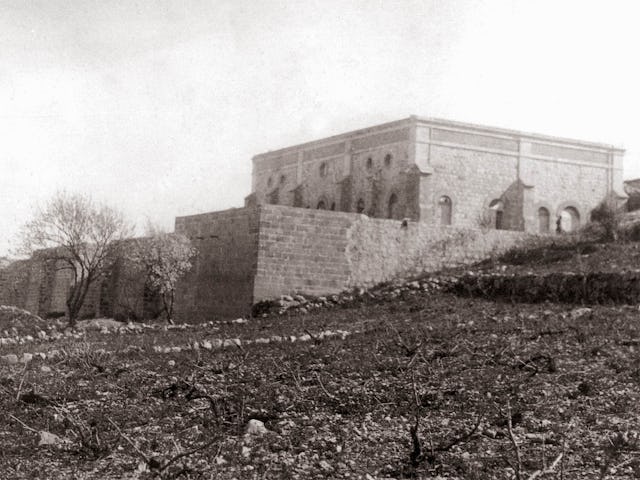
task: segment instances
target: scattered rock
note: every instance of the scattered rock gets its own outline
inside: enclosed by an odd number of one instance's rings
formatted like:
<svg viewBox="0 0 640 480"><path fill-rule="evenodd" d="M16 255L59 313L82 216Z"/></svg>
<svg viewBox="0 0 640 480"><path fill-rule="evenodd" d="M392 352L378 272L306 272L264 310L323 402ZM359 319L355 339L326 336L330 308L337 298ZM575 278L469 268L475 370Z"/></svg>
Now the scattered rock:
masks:
<svg viewBox="0 0 640 480"><path fill-rule="evenodd" d="M325 460L321 460L319 463L319 467L325 472L329 472L333 471L333 467Z"/></svg>
<svg viewBox="0 0 640 480"><path fill-rule="evenodd" d="M259 420L255 419L251 419L248 423L246 429L246 435L262 435L268 432L268 431L263 422Z"/></svg>
<svg viewBox="0 0 640 480"><path fill-rule="evenodd" d="M40 438L38 445L41 446L47 446L49 445L54 446L61 445L65 444L69 442L68 440L52 433L43 430L39 432Z"/></svg>
<svg viewBox="0 0 640 480"><path fill-rule="evenodd" d="M174 360L170 360L167 362L168 366L173 367L177 364L176 363Z"/></svg>
<svg viewBox="0 0 640 480"><path fill-rule="evenodd" d="M583 317L592 313L592 309L587 307L583 307L581 308L577 308L572 310L569 315L573 320L578 319Z"/></svg>
<svg viewBox="0 0 640 480"><path fill-rule="evenodd" d="M27 363L31 362L33 359L33 355L30 353L25 353L27 352L23 353L21 360L21 362L26 364Z"/></svg>
<svg viewBox="0 0 640 480"><path fill-rule="evenodd" d="M222 345L224 347L236 346L239 347L241 346L241 342L240 339L236 338L234 339L225 339Z"/></svg>
<svg viewBox="0 0 640 480"><path fill-rule="evenodd" d="M13 354L8 354L1 357L0 358L1 360L2 358L3 363L10 364L16 364L18 363L18 359L17 355Z"/></svg>

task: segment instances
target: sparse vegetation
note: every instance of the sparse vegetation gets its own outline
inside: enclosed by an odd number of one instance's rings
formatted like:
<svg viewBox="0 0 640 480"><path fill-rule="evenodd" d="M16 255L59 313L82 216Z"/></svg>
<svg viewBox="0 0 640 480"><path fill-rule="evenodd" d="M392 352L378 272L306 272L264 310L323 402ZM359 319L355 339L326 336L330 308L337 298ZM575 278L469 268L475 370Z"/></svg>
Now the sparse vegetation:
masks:
<svg viewBox="0 0 640 480"><path fill-rule="evenodd" d="M192 268L191 260L197 252L189 239L183 235L172 233L167 233L156 227L149 225L145 237L132 240L128 245L126 252L126 259L133 267L142 271L146 288L160 297L165 318L169 323L173 323L173 311L176 285L179 279Z"/></svg>
<svg viewBox="0 0 640 480"><path fill-rule="evenodd" d="M30 342L3 342L1 353L12 361L0 361L0 406L7 415L0 417L0 469L9 478L179 478L254 479L324 478L605 479L639 478L640 474L640 374L638 370L640 335L636 306L593 306L588 308L556 303L524 304L463 297L423 289L418 281L402 288L389 284L376 296L354 293L354 301L338 308L310 310L306 315L294 309L240 321L220 321L191 326L118 326L43 337L34 334ZM502 257L494 268L508 265L516 271L595 269L640 260L640 250L635 243L598 244L579 235L537 238ZM4 335L16 335L30 326L14 321ZM30 362L20 363L26 351L34 354ZM14 310L21 319L30 318L26 312ZM48 320L37 319L40 330Z"/></svg>
<svg viewBox="0 0 640 480"><path fill-rule="evenodd" d="M615 206L613 202L609 200L604 200L597 205L591 212L590 217L591 222L600 226L602 230L602 241L614 241L618 240L619 233L620 213L619 209Z"/></svg>
<svg viewBox="0 0 640 480"><path fill-rule="evenodd" d="M69 325L73 326L78 318L90 287L103 275L109 263L113 259L119 242L130 235L131 229L121 213L105 205L97 205L87 196L59 192L43 207L36 211L33 219L26 223L22 231L22 252L30 256L38 249L40 255L54 263L56 268L71 272L71 286L66 302Z"/></svg>

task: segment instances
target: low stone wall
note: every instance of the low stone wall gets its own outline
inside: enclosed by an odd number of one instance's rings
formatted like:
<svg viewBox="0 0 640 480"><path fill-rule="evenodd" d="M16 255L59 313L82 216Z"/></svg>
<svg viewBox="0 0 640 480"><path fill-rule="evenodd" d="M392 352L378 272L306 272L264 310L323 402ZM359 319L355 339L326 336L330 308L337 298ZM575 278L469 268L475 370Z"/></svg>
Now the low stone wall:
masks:
<svg viewBox="0 0 640 480"><path fill-rule="evenodd" d="M454 287L454 291L461 295L489 298L498 298L516 302L535 303L547 301L577 304L633 304L640 303L640 271L616 273L597 272L584 274L572 273L557 273L545 275L467 275L460 277Z"/></svg>

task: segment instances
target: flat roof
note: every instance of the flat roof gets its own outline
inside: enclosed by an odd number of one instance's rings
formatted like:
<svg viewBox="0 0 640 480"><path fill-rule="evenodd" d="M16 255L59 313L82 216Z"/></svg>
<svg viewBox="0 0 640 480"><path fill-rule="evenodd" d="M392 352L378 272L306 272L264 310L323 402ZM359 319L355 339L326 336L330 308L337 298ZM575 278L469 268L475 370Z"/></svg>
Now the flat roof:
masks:
<svg viewBox="0 0 640 480"><path fill-rule="evenodd" d="M412 115L411 116L398 120L370 126L322 138L256 154L253 159L277 153L281 154L302 148L309 148L320 144L333 143L354 136L370 134L380 130L386 130L391 128L420 123L430 126L450 127L472 131L482 134L490 134L506 136L516 138L525 138L535 140L566 144L587 148L591 148L603 150L613 150L624 153L624 149L616 147L611 144L583 140L528 132L516 130L437 118Z"/></svg>

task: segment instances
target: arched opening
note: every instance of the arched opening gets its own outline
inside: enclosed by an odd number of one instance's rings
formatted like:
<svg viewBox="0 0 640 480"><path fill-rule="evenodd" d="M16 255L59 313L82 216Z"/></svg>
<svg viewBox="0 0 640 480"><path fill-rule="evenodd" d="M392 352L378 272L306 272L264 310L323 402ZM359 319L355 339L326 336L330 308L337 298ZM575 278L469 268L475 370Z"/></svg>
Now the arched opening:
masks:
<svg viewBox="0 0 640 480"><path fill-rule="evenodd" d="M438 201L438 204L440 212L440 225L451 225L452 221L452 202L449 196L441 196Z"/></svg>
<svg viewBox="0 0 640 480"><path fill-rule="evenodd" d="M366 160L366 167L369 171L373 166L373 161L372 157L368 157Z"/></svg>
<svg viewBox="0 0 640 480"><path fill-rule="evenodd" d="M317 205L317 209L324 210L326 209L326 205L324 201L325 200L320 200Z"/></svg>
<svg viewBox="0 0 640 480"><path fill-rule="evenodd" d="M391 166L393 156L389 153L387 153L384 158L384 164L387 168Z"/></svg>
<svg viewBox="0 0 640 480"><path fill-rule="evenodd" d="M538 210L538 233L550 233L550 213L548 209L544 207L540 207Z"/></svg>
<svg viewBox="0 0 640 480"><path fill-rule="evenodd" d="M336 206L335 202L332 202L330 208L331 211L335 211Z"/></svg>
<svg viewBox="0 0 640 480"><path fill-rule="evenodd" d="M359 213L363 213L365 209L365 203L363 199L361 198L357 200L356 207L356 212Z"/></svg>
<svg viewBox="0 0 640 480"><path fill-rule="evenodd" d="M574 207L570 206L563 209L560 214L559 222L560 232L575 232L579 228L580 224L580 216L578 210Z"/></svg>
<svg viewBox="0 0 640 480"><path fill-rule="evenodd" d="M397 208L398 198L396 194L392 193L389 198L388 203L387 214L387 218L392 219L396 217L397 212Z"/></svg>
<svg viewBox="0 0 640 480"><path fill-rule="evenodd" d="M503 201L498 199L493 199L489 205L489 209L493 212L494 218L494 228L498 230L504 229L504 205Z"/></svg>
<svg viewBox="0 0 640 480"><path fill-rule="evenodd" d="M322 162L319 167L319 173L320 177L325 177L327 174L327 166L326 162Z"/></svg>

